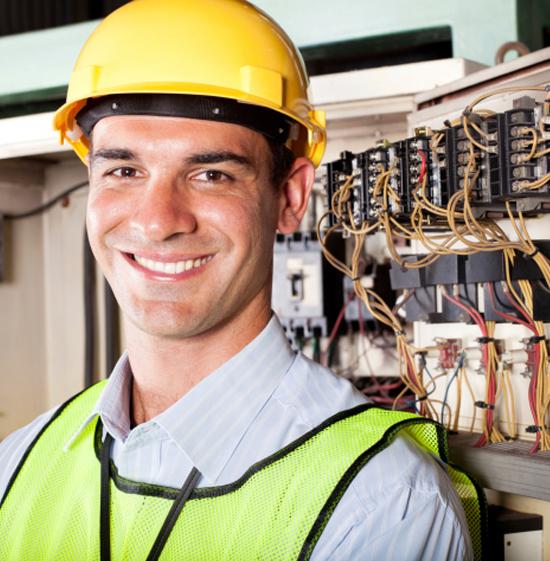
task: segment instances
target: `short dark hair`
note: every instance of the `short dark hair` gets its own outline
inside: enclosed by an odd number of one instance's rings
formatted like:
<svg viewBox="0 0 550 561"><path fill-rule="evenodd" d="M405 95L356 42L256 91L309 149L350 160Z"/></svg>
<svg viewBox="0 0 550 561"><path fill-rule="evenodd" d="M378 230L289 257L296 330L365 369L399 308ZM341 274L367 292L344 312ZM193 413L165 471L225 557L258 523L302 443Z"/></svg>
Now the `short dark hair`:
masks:
<svg viewBox="0 0 550 561"><path fill-rule="evenodd" d="M265 137L267 141L271 154L270 171L270 176L271 182L276 189L279 189L284 180L286 179L296 158L292 151L283 144L274 140Z"/></svg>

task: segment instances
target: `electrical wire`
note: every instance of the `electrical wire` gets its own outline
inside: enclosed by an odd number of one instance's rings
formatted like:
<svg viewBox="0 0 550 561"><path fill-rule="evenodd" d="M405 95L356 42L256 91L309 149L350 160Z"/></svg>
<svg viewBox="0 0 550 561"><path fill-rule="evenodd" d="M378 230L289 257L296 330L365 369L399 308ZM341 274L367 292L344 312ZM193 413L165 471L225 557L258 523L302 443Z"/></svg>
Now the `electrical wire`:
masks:
<svg viewBox="0 0 550 561"><path fill-rule="evenodd" d="M441 417L441 424L445 425L444 424L444 412L448 395L449 390L452 383L457 376L459 372L462 367L464 360L464 356L462 356L456 369L449 382L446 387L444 397L442 402ZM449 417L449 426L451 421Z"/></svg>
<svg viewBox="0 0 550 561"><path fill-rule="evenodd" d="M352 290L349 295L342 308L339 314L331 332L327 346L321 357L320 365L326 365L326 359L329 352L335 340L335 338L343 318L348 305L355 296L355 292Z"/></svg>
<svg viewBox="0 0 550 561"><path fill-rule="evenodd" d="M80 189L89 185L88 181L77 184L70 188L65 191L44 204L27 212L12 214L3 214L4 218L12 220L24 219L44 212L52 207L60 201L74 192Z"/></svg>

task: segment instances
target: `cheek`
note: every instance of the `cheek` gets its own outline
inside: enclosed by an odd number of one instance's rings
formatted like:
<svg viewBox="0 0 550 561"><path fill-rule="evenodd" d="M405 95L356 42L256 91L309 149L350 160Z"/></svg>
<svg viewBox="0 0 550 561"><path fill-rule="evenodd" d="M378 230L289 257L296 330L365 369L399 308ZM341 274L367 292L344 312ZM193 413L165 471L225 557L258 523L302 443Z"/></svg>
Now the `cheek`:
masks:
<svg viewBox="0 0 550 561"><path fill-rule="evenodd" d="M91 193L89 198L87 207L86 224L90 245L96 259L101 265L106 266L105 250L106 246L106 236L115 229L123 222L125 213L125 205L116 197L109 196L104 193Z"/></svg>
<svg viewBox="0 0 550 561"><path fill-rule="evenodd" d="M227 237L232 239L234 245L238 244L248 246L251 251L258 246L264 247L266 243L270 243L276 230L277 220L277 207L276 202L242 198L237 200L227 201L219 200L209 206L208 210L203 210L202 215L203 219Z"/></svg>
<svg viewBox="0 0 550 561"><path fill-rule="evenodd" d="M90 193L87 208L87 224L89 232L97 236L104 234L123 221L130 211L131 213L132 204L128 197L108 191L100 191Z"/></svg>

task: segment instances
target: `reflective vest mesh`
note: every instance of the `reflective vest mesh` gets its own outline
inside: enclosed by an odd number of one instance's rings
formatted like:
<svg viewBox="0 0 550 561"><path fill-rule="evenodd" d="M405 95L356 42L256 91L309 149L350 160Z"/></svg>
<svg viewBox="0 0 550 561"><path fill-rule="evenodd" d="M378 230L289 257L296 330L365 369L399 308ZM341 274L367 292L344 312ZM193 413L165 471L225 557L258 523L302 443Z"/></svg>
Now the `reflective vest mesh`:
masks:
<svg viewBox="0 0 550 561"><path fill-rule="evenodd" d="M308 559L339 500L357 473L373 455L387 446L400 431L406 432L423 448L448 461L444 429L438 424L408 413L389 411L366 405L336 415L274 455L254 465L236 482L218 487L195 489L183 509L160 556L164 560L208 561L227 560L282 560ZM0 509L0 560L99 560L100 465L98 456L101 445L101 424L97 419L91 422L67 452L62 450L93 408L103 387L101 383L78 395L62 407L30 447L13 476ZM179 490L138 483L120 478L113 465L111 483L111 548L113 560L145 560ZM465 473L453 466L448 468L464 505L470 528L476 559L482 559L482 544L486 518L486 505L483 492Z"/></svg>

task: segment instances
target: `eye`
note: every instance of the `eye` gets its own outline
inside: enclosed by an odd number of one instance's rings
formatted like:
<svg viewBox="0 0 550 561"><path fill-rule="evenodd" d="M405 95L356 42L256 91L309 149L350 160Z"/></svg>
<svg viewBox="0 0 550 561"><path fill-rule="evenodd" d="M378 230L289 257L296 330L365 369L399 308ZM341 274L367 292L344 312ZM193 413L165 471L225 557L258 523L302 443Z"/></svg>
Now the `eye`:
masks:
<svg viewBox="0 0 550 561"><path fill-rule="evenodd" d="M229 176L224 173L217 170L207 170L195 176L194 179L201 181L214 182L219 182L224 180L231 179Z"/></svg>
<svg viewBox="0 0 550 561"><path fill-rule="evenodd" d="M109 173L109 175L113 175L118 177L127 178L132 178L137 176L137 170L131 167L122 167L114 170Z"/></svg>

